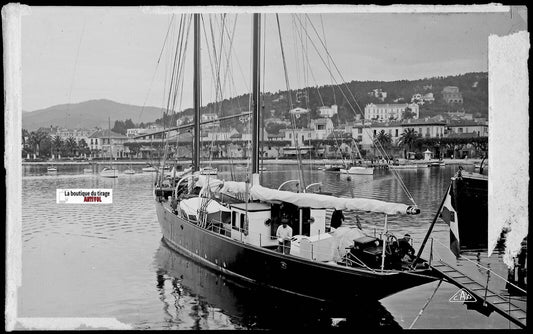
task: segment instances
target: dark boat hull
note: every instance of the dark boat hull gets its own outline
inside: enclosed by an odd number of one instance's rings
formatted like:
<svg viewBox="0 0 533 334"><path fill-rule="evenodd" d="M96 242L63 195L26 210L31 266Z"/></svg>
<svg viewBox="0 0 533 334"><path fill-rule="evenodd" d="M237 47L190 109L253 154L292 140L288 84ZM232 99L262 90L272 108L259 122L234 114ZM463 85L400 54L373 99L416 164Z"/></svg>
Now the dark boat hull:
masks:
<svg viewBox="0 0 533 334"><path fill-rule="evenodd" d="M244 281L265 286L293 294L326 301L348 302L357 297L380 299L400 291L429 282L435 279L431 270L418 270L414 273L402 272L382 272L339 266L334 266L289 255L284 255L267 249L246 244L238 240L234 240L217 233L204 229L177 216L171 212L165 202L156 202L156 209L164 240L169 247L202 264L225 274Z"/></svg>
<svg viewBox="0 0 533 334"><path fill-rule="evenodd" d="M460 244L461 250L467 250L486 249L488 240L488 179L484 176L480 175L471 176L463 174L461 177L456 177L452 178L452 200L457 212Z"/></svg>

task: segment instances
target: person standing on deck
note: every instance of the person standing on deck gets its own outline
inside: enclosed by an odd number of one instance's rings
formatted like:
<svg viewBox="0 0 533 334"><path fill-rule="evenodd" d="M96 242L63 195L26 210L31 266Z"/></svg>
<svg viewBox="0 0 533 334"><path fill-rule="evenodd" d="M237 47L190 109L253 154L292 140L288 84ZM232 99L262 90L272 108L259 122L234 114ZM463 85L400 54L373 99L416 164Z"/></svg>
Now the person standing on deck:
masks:
<svg viewBox="0 0 533 334"><path fill-rule="evenodd" d="M281 221L282 225L278 227L276 235L278 239L278 247L277 251L281 253L288 254L290 253L292 233L293 233L292 229L288 224L288 219L284 216Z"/></svg>

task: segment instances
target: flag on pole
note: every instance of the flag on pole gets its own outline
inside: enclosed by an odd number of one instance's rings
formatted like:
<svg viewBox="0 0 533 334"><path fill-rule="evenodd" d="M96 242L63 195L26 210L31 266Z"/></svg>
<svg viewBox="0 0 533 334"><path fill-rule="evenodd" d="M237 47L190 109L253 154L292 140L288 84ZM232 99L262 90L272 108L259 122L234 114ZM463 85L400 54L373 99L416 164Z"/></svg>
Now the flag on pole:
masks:
<svg viewBox="0 0 533 334"><path fill-rule="evenodd" d="M459 236L458 221L457 212L452 202L451 191L451 185L450 185L447 192L446 197L441 209L440 217L449 225L450 229L450 250L454 253L456 257L459 257L460 251L460 241Z"/></svg>

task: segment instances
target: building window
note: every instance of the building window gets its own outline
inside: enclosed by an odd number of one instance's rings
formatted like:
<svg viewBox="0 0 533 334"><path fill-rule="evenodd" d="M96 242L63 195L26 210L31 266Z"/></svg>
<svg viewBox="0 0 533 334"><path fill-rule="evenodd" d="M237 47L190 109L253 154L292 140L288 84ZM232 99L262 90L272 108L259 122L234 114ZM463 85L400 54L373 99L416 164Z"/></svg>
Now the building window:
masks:
<svg viewBox="0 0 533 334"><path fill-rule="evenodd" d="M362 134L362 128L359 128L358 130L358 134Z"/></svg>
<svg viewBox="0 0 533 334"><path fill-rule="evenodd" d="M376 130L372 131L374 132L374 136L376 136L377 132Z"/></svg>
<svg viewBox="0 0 533 334"><path fill-rule="evenodd" d="M422 134L422 128L419 128L419 129L418 133Z"/></svg>
<svg viewBox="0 0 533 334"><path fill-rule="evenodd" d="M458 128L458 133L463 133L463 128Z"/></svg>
<svg viewBox="0 0 533 334"><path fill-rule="evenodd" d="M399 132L397 128L395 131L395 137L398 137L398 132Z"/></svg>

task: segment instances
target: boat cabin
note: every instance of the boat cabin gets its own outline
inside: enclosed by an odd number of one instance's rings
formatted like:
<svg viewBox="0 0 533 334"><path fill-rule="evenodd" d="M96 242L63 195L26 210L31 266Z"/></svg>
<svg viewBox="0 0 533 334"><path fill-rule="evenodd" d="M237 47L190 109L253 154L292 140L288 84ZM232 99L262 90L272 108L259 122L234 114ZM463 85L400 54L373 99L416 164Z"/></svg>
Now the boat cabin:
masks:
<svg viewBox="0 0 533 334"><path fill-rule="evenodd" d="M306 207L298 207L289 203L279 202L272 203L250 202L248 203L238 203L230 204L231 216L231 237L260 247L277 247L278 243L276 236L277 229L281 224L281 218L286 216L289 220L289 224L293 231L293 237L299 236L310 237L325 233L326 227L326 209L313 209ZM248 211L248 217L245 216Z"/></svg>

